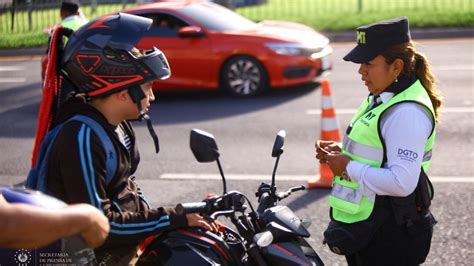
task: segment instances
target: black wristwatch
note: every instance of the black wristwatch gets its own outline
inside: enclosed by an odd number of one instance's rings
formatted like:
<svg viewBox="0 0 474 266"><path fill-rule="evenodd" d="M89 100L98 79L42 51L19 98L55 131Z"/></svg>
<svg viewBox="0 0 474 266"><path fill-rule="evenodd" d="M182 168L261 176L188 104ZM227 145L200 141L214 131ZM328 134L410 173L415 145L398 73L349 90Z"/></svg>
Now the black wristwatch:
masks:
<svg viewBox="0 0 474 266"><path fill-rule="evenodd" d="M341 174L341 176L344 180L351 181L351 179L346 170L343 170Z"/></svg>

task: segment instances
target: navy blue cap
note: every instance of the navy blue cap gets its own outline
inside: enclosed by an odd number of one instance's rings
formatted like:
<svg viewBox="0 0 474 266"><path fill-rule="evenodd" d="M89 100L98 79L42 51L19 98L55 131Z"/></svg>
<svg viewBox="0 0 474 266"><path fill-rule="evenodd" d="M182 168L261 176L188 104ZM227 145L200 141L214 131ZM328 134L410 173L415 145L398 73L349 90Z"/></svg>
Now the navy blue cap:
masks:
<svg viewBox="0 0 474 266"><path fill-rule="evenodd" d="M369 62L384 51L387 48L393 45L407 42L411 40L408 19L407 17L400 17L389 20L386 20L363 26L357 27L356 36L357 46L350 51L343 59L349 61L360 64Z"/></svg>

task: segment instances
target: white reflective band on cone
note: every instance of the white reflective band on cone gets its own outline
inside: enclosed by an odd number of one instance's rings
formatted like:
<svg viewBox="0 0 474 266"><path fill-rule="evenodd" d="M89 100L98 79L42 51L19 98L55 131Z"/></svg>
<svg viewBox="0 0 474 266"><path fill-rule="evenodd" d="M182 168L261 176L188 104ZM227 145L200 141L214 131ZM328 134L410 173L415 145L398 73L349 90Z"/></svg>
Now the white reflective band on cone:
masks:
<svg viewBox="0 0 474 266"><path fill-rule="evenodd" d="M335 107L333 106L331 96L322 96L322 109L331 109Z"/></svg>
<svg viewBox="0 0 474 266"><path fill-rule="evenodd" d="M321 118L321 123L322 127L321 130L326 131L334 130L338 130L339 129L338 125L338 121L334 118Z"/></svg>

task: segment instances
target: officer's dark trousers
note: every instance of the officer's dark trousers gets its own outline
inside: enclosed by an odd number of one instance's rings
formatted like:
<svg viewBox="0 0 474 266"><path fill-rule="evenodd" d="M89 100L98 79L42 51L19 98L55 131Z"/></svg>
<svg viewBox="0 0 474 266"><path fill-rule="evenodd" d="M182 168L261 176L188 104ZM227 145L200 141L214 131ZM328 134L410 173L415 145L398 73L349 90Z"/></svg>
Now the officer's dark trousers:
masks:
<svg viewBox="0 0 474 266"><path fill-rule="evenodd" d="M433 230L431 215L427 218L423 218L416 223L408 227L405 225L397 225L392 213L390 218L381 227L376 233L374 237L367 247L353 255L345 256L349 266L374 265L392 265L396 266L411 265L418 265L424 262L429 252Z"/></svg>

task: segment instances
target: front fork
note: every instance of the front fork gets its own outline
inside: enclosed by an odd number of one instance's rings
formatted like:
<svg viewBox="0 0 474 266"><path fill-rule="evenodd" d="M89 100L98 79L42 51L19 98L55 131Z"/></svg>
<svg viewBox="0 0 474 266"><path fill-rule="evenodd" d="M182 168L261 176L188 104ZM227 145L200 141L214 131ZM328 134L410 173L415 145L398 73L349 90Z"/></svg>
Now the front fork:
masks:
<svg viewBox="0 0 474 266"><path fill-rule="evenodd" d="M240 235L244 238L246 250L250 260L249 266L250 265L268 266L261 254L260 247L254 242L253 238L255 234L255 229L248 217L245 215L240 216L242 217L237 218L234 216L230 218L232 222L236 227Z"/></svg>

